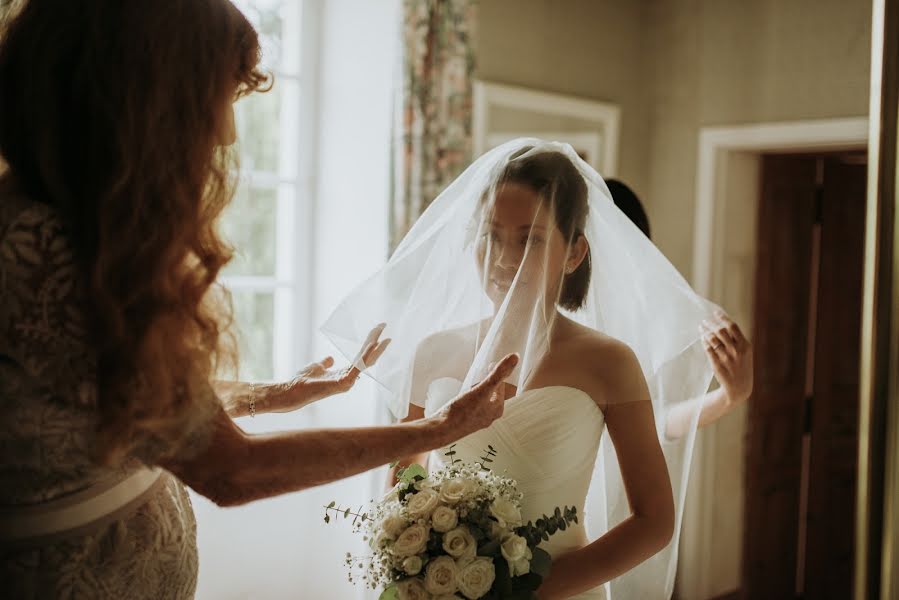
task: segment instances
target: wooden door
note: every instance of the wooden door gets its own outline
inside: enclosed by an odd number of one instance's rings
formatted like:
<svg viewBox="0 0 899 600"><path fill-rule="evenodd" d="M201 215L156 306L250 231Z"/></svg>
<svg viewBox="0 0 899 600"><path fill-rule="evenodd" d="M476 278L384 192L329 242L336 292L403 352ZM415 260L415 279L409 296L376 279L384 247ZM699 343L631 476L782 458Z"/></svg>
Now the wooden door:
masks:
<svg viewBox="0 0 899 600"><path fill-rule="evenodd" d="M814 156L764 156L760 204L755 316L756 375L754 396L749 406L743 595L748 598L847 598L851 587L858 413L859 341L863 260L865 174L864 154L845 153Z"/></svg>

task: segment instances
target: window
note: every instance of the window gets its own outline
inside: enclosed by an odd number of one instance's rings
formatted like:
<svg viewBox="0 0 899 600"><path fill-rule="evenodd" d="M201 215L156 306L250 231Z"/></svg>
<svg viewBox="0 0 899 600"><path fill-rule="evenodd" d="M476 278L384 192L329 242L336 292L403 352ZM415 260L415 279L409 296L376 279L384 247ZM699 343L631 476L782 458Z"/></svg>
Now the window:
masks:
<svg viewBox="0 0 899 600"><path fill-rule="evenodd" d="M314 48L303 33L304 8L312 4L293 0L236 0L236 4L259 31L263 54L263 67L275 76L275 85L269 93L251 95L238 101L235 107L241 167L240 181L235 198L222 216L222 233L236 248L235 259L223 270L222 281L232 292L235 319L239 337L239 379L261 381L287 378L294 372L310 335L301 328L307 321L308 304L305 293L310 275L308 250L300 242L308 239L310 192L308 170L301 160L312 138L304 116L312 107L303 100L310 87L310 55Z"/></svg>

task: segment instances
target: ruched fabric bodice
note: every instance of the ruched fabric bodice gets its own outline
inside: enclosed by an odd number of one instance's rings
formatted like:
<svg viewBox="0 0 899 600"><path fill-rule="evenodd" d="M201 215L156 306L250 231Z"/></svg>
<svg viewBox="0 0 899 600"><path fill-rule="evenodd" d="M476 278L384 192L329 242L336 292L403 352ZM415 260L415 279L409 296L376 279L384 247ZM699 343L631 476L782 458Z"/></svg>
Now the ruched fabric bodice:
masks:
<svg viewBox="0 0 899 600"><path fill-rule="evenodd" d="M604 426L604 415L588 394L578 389L564 386L550 386L525 391L505 402L504 414L489 427L463 438L455 444L456 458L469 462L478 462L491 445L495 452L489 467L495 472L515 479L524 497L522 501L522 515L525 522L538 519L544 514L551 514L556 507L575 506L580 516L578 524L558 532L541 546L555 557L580 548L588 543L585 526L584 509ZM442 378L430 386L428 406L441 400L432 396L458 392L460 383ZM445 449L431 453L430 464L439 467L446 460ZM597 599L605 597L601 587L576 598ZM456 382L455 391L450 382Z"/></svg>

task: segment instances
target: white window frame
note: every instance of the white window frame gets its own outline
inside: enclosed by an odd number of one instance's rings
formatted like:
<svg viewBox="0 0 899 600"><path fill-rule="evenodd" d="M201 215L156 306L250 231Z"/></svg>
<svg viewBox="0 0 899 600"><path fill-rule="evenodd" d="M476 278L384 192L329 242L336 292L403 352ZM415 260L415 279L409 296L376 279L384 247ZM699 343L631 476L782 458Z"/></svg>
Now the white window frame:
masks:
<svg viewBox="0 0 899 600"><path fill-rule="evenodd" d="M313 341L311 284L313 280L313 227L315 212L317 125L317 95L321 46L320 36L322 11L321 0L281 0L285 4L296 2L300 12L297 47L282 46L282 52L300 52L300 73L290 73L274 70L275 87L286 81L295 82L299 88L299 110L297 122L296 169L294 177L283 177L278 174L241 168L241 183L251 189L274 189L277 195L274 275L258 275L222 276L221 281L231 292L271 293L273 297L273 326L271 355L273 380L283 380L292 376L311 353ZM282 103L280 111L290 110ZM291 189L292 193L285 193L285 187Z"/></svg>

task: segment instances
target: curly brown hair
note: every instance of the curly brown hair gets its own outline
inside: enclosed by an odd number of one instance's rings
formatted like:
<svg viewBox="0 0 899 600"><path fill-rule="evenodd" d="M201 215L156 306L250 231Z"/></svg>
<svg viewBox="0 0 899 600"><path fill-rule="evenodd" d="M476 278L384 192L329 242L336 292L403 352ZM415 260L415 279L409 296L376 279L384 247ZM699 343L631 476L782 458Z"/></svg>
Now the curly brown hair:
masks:
<svg viewBox="0 0 899 600"><path fill-rule="evenodd" d="M231 321L230 298L213 293L218 272L231 258L231 249L217 234L216 221L233 194L236 157L220 143L231 103L237 96L266 88L270 78L259 69L260 47L256 32L239 10L226 0L28 0L4 23L0 41L0 153L8 164L11 182L34 200L52 205L65 221L84 278L92 343L96 351L98 403L101 417L96 456L105 463L116 462L138 443L151 439L173 448L182 440L214 373L234 356L227 332Z"/></svg>

